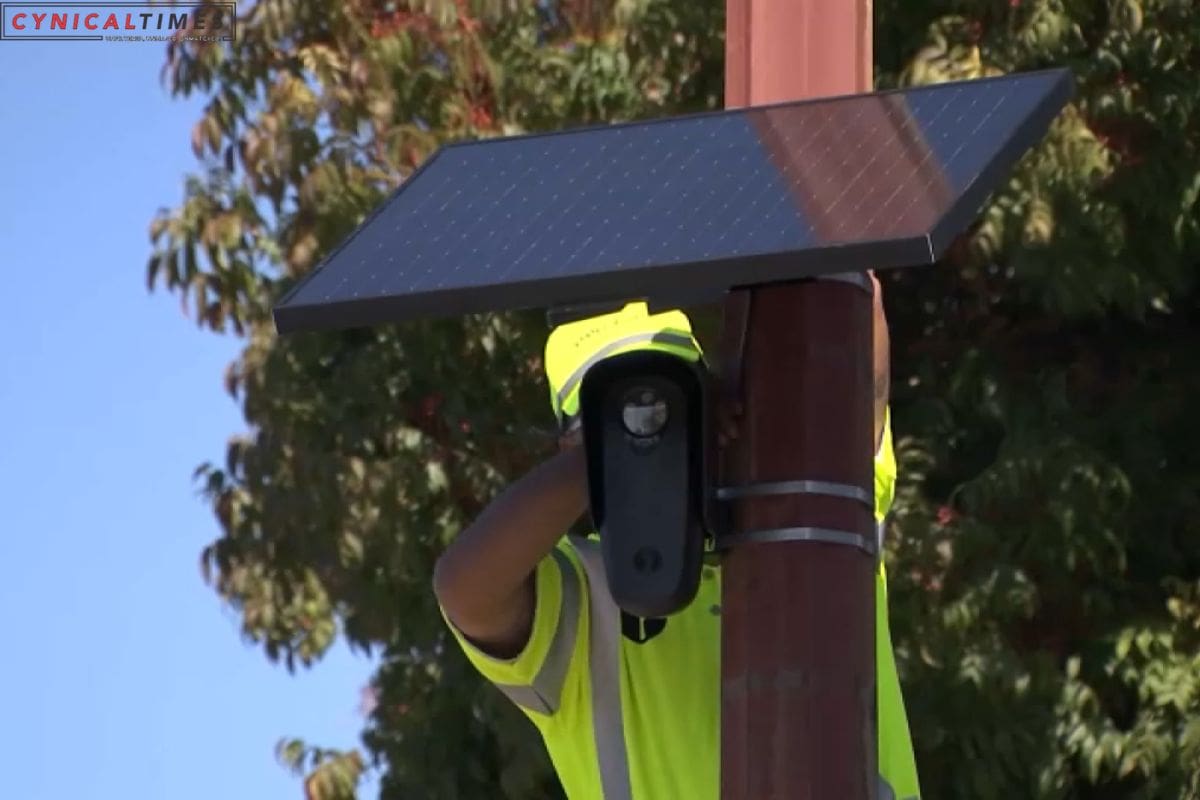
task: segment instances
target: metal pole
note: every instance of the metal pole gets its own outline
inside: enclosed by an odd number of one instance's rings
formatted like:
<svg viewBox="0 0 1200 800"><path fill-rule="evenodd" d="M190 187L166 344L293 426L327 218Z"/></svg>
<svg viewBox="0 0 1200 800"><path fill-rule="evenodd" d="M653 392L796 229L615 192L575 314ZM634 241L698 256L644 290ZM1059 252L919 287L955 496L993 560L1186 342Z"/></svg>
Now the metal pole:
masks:
<svg viewBox="0 0 1200 800"><path fill-rule="evenodd" d="M877 793L874 634L874 557L852 546L792 540L735 545L726 555L723 571L721 796L725 800L875 800ZM745 405L739 435L722 466L722 483L728 487L794 481L821 481L872 490L872 316L870 295L848 282L816 281L734 292L726 302L723 353L733 395ZM871 0L727 0L726 106L734 107L865 91L872 87ZM836 495L796 493L752 496L734 500L734 532L806 528L852 531L873 540L873 519L867 504Z"/></svg>

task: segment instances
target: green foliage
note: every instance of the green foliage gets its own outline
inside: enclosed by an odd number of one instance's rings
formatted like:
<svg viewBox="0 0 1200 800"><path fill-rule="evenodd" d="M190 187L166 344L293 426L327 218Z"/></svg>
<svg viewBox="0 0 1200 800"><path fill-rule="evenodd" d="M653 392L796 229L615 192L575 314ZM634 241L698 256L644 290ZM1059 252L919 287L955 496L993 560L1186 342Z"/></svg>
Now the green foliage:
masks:
<svg viewBox="0 0 1200 800"><path fill-rule="evenodd" d="M1189 402L1200 390L1200 13L1186 0L894 0L876 3L877 83L881 88L1069 64L1080 83L1078 98L938 269L884 275L893 337L893 394L902 471L890 549L892 622L927 798L1200 798L1200 440ZM310 800L349 798L365 768L380 768L384 797L549 798L559 794L533 730L473 673L447 636L428 588L432 564L441 548L500 485L536 461L552 445L539 357L545 326L537 315L504 315L280 339L272 334L269 306L443 142L720 107L723 5L719 0L461 0L314 2L263 0L244 11L236 43L172 45L163 74L172 92L209 98L191 139L202 169L187 181L183 203L153 220L149 284L176 292L199 325L243 336L246 348L225 377L249 430L230 442L225 463L200 466L198 476L223 530L201 561L217 592L241 613L244 636L290 668L313 665L337 637L383 656L361 754L328 752L294 741L281 744L279 759L304 774Z"/></svg>
<svg viewBox="0 0 1200 800"><path fill-rule="evenodd" d="M942 269L897 275L887 289L895 349L893 371L903 484L894 524L893 620L924 781L930 797L1199 798L1200 639L1190 610L1200 569L1200 440L1187 405L1200 385L1200 317L1197 305L1200 223L1194 186L1200 174L1200 87L1189 77L1200 64L1200 26L1191 3L1129 2L909 3L881 8L883 80L921 82L1064 64L1074 68L1079 100L997 196Z"/></svg>
<svg viewBox="0 0 1200 800"><path fill-rule="evenodd" d="M304 780L306 800L350 800L355 797L355 791L364 771L363 757L357 751L343 752L311 747L299 740L282 740L278 745L276 754L279 761L296 774L305 776Z"/></svg>

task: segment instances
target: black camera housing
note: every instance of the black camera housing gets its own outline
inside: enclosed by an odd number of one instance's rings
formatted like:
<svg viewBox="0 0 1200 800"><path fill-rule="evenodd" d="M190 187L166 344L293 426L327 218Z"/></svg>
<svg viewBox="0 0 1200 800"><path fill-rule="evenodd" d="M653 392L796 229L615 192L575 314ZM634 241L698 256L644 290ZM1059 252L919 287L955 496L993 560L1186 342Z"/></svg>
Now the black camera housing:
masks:
<svg viewBox="0 0 1200 800"><path fill-rule="evenodd" d="M590 510L599 534L611 594L620 609L640 617L664 617L684 609L695 597L699 586L705 543L707 407L703 366L662 351L638 350L605 358L587 371L580 388L583 443L586 451ZM654 425L628 427L624 414L627 408L648 408L639 402L650 396L665 404L666 418L660 429L648 436L630 432L635 428L644 433ZM631 413L630 418L638 420L656 416Z"/></svg>

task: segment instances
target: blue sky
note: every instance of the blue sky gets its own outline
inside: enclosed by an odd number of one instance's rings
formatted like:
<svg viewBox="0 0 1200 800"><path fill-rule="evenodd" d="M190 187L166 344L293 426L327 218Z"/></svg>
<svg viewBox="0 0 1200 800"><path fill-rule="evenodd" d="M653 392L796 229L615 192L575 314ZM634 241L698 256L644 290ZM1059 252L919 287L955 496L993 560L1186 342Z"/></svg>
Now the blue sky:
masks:
<svg viewBox="0 0 1200 800"><path fill-rule="evenodd" d="M157 207L180 202L184 174L195 167L188 136L201 102L172 100L158 82L163 50L157 43L3 42L0 48L0 277L5 299L0 314L0 562L6 575L0 581L0 753L5 797L35 800L302 798L302 786L272 758L277 739L295 735L324 746L353 747L360 727L359 696L373 665L340 647L312 671L292 677L239 638L237 619L199 577L198 553L219 531L190 477L199 462L222 457L226 438L244 428L239 409L221 390L222 368L238 352L239 341L202 332L183 316L176 298L144 288L148 224Z"/></svg>

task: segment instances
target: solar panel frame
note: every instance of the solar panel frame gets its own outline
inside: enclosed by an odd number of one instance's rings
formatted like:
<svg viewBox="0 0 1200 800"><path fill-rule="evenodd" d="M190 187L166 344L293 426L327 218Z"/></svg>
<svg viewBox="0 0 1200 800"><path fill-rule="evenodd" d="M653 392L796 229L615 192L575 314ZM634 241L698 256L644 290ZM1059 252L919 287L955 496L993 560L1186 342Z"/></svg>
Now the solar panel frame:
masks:
<svg viewBox="0 0 1200 800"><path fill-rule="evenodd" d="M1053 90L1043 97L1034 110L1015 130L998 154L956 198L927 236L933 263L942 256L953 241L967 229L990 195L994 192L1006 173L1012 169L1024 154L1044 136L1055 119L1075 94L1074 74L1066 67L1019 74L1024 75L1057 75ZM989 78L981 80L998 80L1001 78Z"/></svg>
<svg viewBox="0 0 1200 800"><path fill-rule="evenodd" d="M1055 69L983 79L871 93L876 96L902 95L933 89L1042 76L1054 78L1049 89L999 146L995 155L953 199L931 229L921 235L823 244L815 247L675 263L619 268L620 282L613 281L615 271L553 276L468 287L458 286L406 294L386 294L363 298L316 302L298 302L314 277L327 268L409 187L448 154L465 147L478 148L505 141L533 140L723 116L836 102L871 95L844 95L651 120L642 120L481 141L477 140L447 144L430 157L275 306L274 317L279 333L359 327L416 319L570 304L615 303L631 299L645 299L657 305L678 305L718 297L731 289L814 277L829 273L926 265L934 263L968 225L988 196L1025 151L1039 140L1075 90L1070 70Z"/></svg>

